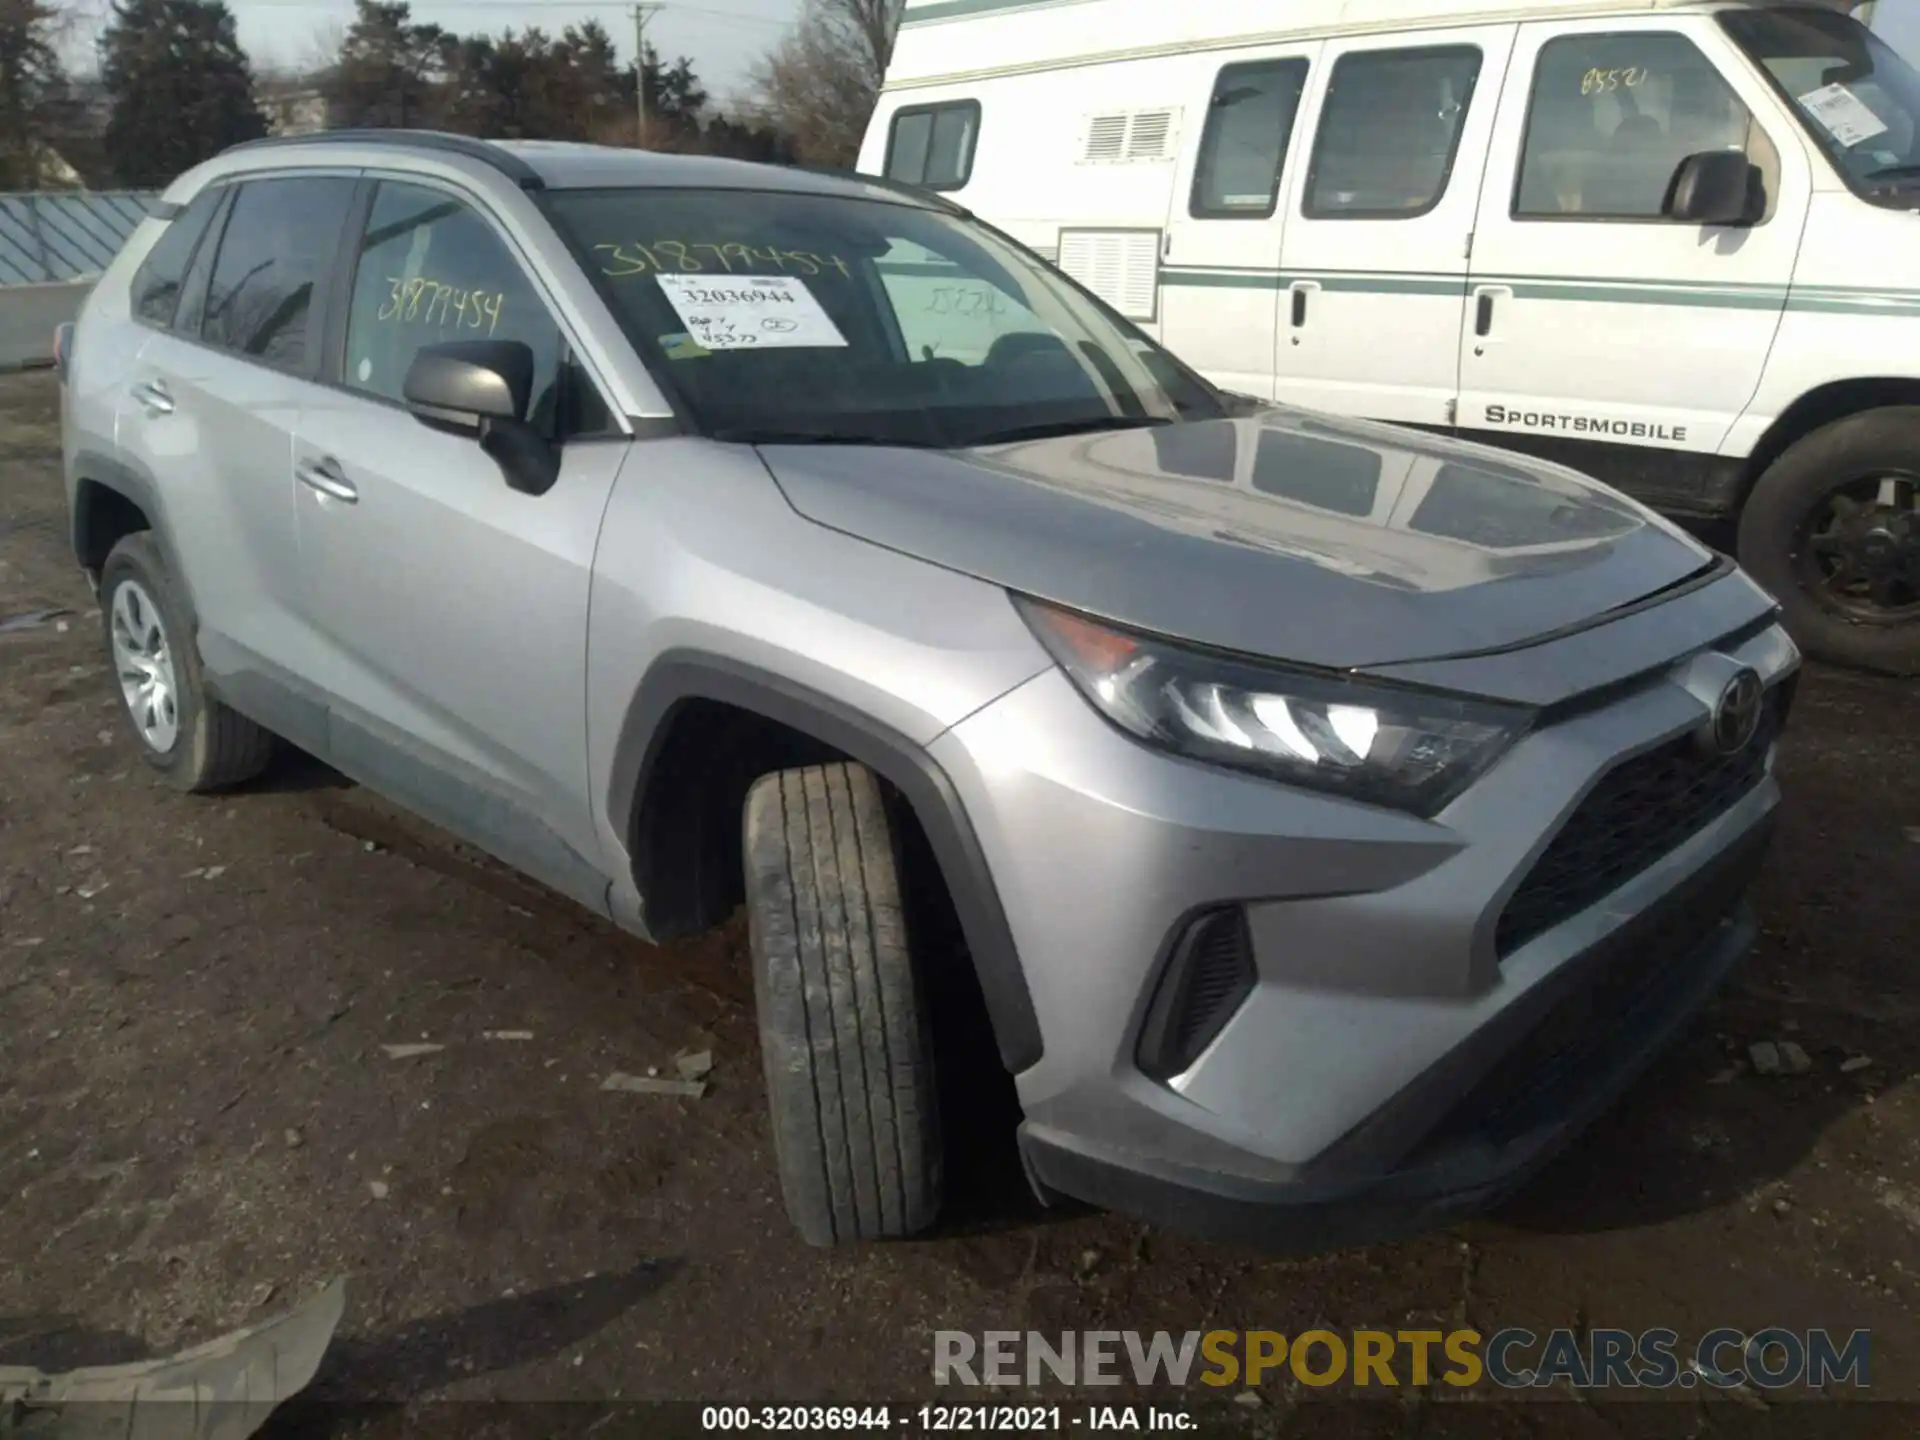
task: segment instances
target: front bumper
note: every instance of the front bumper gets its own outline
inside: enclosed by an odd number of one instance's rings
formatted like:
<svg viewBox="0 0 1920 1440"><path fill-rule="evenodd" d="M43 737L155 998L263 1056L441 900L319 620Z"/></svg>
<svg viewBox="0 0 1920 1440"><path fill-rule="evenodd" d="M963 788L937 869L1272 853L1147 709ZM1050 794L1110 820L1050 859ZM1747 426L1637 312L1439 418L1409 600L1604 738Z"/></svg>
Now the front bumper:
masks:
<svg viewBox="0 0 1920 1440"><path fill-rule="evenodd" d="M1042 675L948 732L932 749L972 817L1007 913L1043 1040L1041 1060L1015 1078L1026 1116L1020 1142L1034 1185L1193 1231L1313 1249L1409 1232L1482 1206L1521 1180L1616 1097L1697 1008L1752 942L1753 924L1740 898L1761 862L1778 794L1770 749L1759 749L1740 790L1618 883L1517 937L1501 918L1552 843L1627 764L1674 751L1707 717L1702 678L1747 663L1778 688L1798 661L1777 628L1742 634L1550 719L1435 821L1345 803L1150 752L1105 724L1056 672ZM1241 915L1252 974L1224 1023L1176 1068L1143 1063L1173 936L1222 906Z"/></svg>
<svg viewBox="0 0 1920 1440"><path fill-rule="evenodd" d="M1251 1178L1189 1168L1149 1156L1105 1151L1027 1122L1019 1132L1023 1161L1036 1189L1077 1198L1205 1238L1277 1249L1319 1250L1385 1240L1450 1223L1495 1202L1532 1175L1620 1096L1705 1002L1752 945L1756 925L1742 895L1762 861L1771 826L1764 822L1668 898L1571 963L1422 1076L1374 1116L1374 1124L1392 1124L1400 1108L1422 1109L1437 1086L1464 1095L1454 1108L1400 1164L1373 1177L1321 1181L1300 1169Z"/></svg>

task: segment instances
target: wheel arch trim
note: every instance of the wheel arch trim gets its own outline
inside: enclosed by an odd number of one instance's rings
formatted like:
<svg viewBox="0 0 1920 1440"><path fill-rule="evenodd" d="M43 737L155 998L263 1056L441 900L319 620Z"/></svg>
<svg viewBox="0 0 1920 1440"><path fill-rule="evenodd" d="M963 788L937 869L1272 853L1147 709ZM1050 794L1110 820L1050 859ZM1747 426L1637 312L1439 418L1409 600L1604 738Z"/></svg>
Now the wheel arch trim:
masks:
<svg viewBox="0 0 1920 1440"><path fill-rule="evenodd" d="M1044 1052L1041 1031L1010 927L983 848L952 780L924 746L849 706L787 678L746 663L698 651L679 649L662 653L647 671L628 707L615 750L608 788L608 817L625 837L653 783L660 751L676 710L687 701L704 700L730 705L808 734L872 769L901 793L927 836L953 901L983 994L1003 1063L1015 1075L1037 1063Z"/></svg>

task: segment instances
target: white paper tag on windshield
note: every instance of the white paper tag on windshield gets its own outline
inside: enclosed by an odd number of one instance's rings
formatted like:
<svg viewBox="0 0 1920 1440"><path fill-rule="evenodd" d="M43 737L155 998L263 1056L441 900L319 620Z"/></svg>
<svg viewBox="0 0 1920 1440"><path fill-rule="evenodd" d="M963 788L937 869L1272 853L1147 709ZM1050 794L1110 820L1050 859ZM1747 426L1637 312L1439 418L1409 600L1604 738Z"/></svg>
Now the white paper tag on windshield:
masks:
<svg viewBox="0 0 1920 1440"><path fill-rule="evenodd" d="M1845 85L1835 82L1798 96L1799 103L1842 145L1850 147L1887 132L1889 127Z"/></svg>
<svg viewBox="0 0 1920 1440"><path fill-rule="evenodd" d="M788 276L723 277L716 276L658 275L657 282L696 344L710 351L756 348L845 347L848 343L801 278Z"/></svg>

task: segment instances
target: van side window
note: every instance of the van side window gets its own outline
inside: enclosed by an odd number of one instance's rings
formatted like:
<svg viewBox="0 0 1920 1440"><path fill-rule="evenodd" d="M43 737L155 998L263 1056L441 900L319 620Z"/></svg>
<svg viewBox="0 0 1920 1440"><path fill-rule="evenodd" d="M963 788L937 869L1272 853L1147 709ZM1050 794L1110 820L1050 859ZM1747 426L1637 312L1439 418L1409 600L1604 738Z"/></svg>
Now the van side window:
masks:
<svg viewBox="0 0 1920 1440"><path fill-rule="evenodd" d="M223 186L215 185L202 190L167 226L135 273L130 289L134 317L149 324L165 327L172 325L184 278L199 241L225 193Z"/></svg>
<svg viewBox="0 0 1920 1440"><path fill-rule="evenodd" d="M969 100L904 108L893 115L883 172L888 178L934 190L962 189L970 177L981 114L979 102Z"/></svg>
<svg viewBox="0 0 1920 1440"><path fill-rule="evenodd" d="M208 288L201 338L207 343L295 373L305 373L316 354L320 317L318 294L339 249L345 218L352 202L356 182L346 177L316 175L249 181L238 188L219 247Z"/></svg>
<svg viewBox="0 0 1920 1440"><path fill-rule="evenodd" d="M1777 170L1777 154L1749 111L1706 56L1686 37L1669 31L1566 36L1549 41L1539 50L1513 209L1514 218L1662 219L1665 197L1681 159L1696 152L1722 149L1748 152L1765 173Z"/></svg>
<svg viewBox="0 0 1920 1440"><path fill-rule="evenodd" d="M1340 57L1333 68L1315 140L1302 209L1307 218L1350 219L1399 219L1419 217L1436 207L1445 192L1483 58L1478 47L1441 46L1417 49L1352 52Z"/></svg>
<svg viewBox="0 0 1920 1440"><path fill-rule="evenodd" d="M1230 65L1219 71L1209 106L1197 159L1189 212L1194 218L1269 218L1275 212L1280 175L1308 72L1304 58Z"/></svg>

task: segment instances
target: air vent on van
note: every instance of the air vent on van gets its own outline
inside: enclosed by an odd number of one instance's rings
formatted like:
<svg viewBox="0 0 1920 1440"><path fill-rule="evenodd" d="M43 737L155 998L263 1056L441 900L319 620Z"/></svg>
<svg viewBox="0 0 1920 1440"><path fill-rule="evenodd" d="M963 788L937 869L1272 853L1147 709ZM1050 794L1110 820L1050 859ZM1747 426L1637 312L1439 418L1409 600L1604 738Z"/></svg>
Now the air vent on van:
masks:
<svg viewBox="0 0 1920 1440"><path fill-rule="evenodd" d="M1155 320L1161 238L1160 230L1061 230L1058 266L1128 319L1147 323Z"/></svg>
<svg viewBox="0 0 1920 1440"><path fill-rule="evenodd" d="M1093 116L1089 122L1083 158L1088 161L1113 161L1122 158L1125 152L1129 117L1125 113Z"/></svg>
<svg viewBox="0 0 1920 1440"><path fill-rule="evenodd" d="M1166 160L1174 154L1176 111L1164 108L1131 112L1113 112L1090 115L1087 120L1082 149L1082 163L1109 163Z"/></svg>

